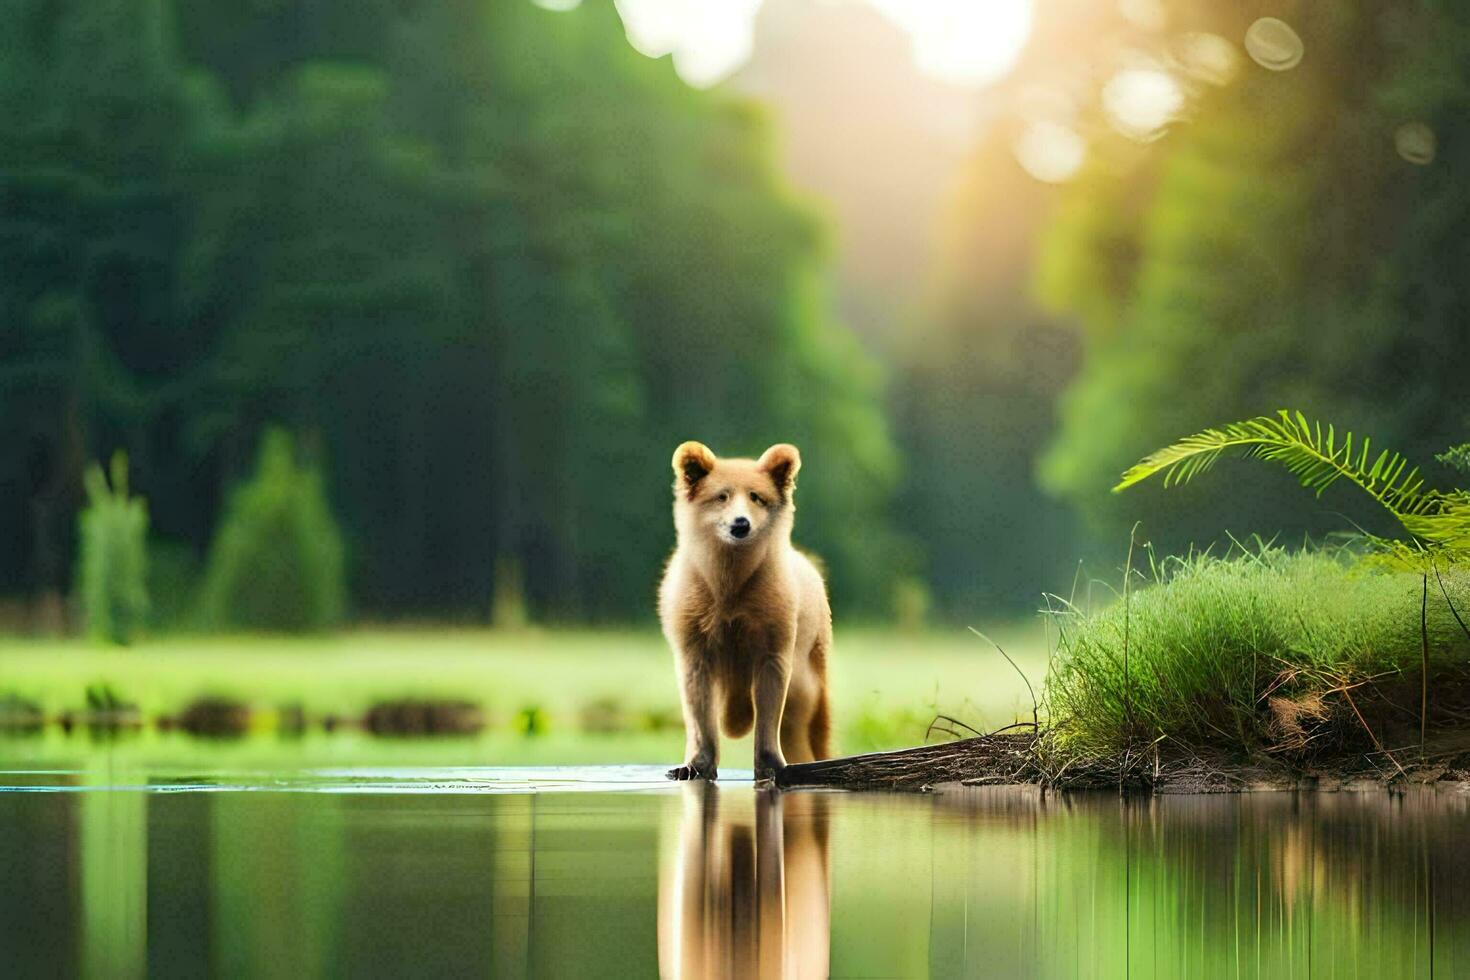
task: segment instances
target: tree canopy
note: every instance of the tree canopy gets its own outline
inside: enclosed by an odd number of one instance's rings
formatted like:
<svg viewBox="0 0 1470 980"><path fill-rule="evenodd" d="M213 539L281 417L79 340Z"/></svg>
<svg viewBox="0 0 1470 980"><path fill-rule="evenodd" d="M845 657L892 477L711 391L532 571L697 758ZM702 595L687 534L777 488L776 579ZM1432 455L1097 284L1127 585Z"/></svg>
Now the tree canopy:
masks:
<svg viewBox="0 0 1470 980"><path fill-rule="evenodd" d="M188 0L17 1L0 15L0 264L10 271L0 283L0 439L25 449L0 460L1 589L65 589L84 462L126 448L158 535L186 539L202 555L231 488L247 474L261 431L283 425L323 464L327 494L345 529L353 601L366 612L488 616L497 570L521 578L534 614L543 618L648 616L659 562L671 546L668 455L679 440L698 437L725 454L757 454L773 441L802 443L809 464L799 539L825 556L850 606L884 594L885 507L897 470L883 418L878 367L832 319L823 280L824 232L775 175L769 122L747 102L683 86L669 66L630 50L611 4L554 13L523 2L348 3L319 0L236 6Z"/></svg>

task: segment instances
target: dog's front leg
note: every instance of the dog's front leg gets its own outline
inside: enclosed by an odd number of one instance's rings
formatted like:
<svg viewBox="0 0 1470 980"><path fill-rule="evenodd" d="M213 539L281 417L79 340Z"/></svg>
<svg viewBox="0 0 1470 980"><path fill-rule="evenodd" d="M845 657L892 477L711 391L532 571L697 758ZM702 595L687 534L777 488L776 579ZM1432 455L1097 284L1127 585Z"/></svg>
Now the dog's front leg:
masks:
<svg viewBox="0 0 1470 980"><path fill-rule="evenodd" d="M792 669L793 652L783 644L779 651L765 655L756 665L753 683L753 695L755 706L754 770L756 779L774 778L786 765L780 742L780 726Z"/></svg>
<svg viewBox="0 0 1470 980"><path fill-rule="evenodd" d="M688 644L678 651L677 656L681 682L681 699L686 731L686 747L683 764L667 771L668 778L678 780L702 778L715 779L717 775L719 733L714 714L714 679L709 668L708 652L696 644Z"/></svg>

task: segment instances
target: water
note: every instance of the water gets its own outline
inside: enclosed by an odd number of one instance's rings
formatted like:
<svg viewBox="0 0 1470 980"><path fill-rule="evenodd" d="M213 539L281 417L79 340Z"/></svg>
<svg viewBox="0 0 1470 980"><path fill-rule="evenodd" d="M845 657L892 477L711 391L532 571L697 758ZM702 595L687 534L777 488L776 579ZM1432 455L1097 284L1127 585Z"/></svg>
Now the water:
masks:
<svg viewBox="0 0 1470 980"><path fill-rule="evenodd" d="M314 976L492 975L566 977L684 975L1167 977L1450 977L1470 972L1470 797L1450 790L1121 799L1111 794L1046 796L1029 789L977 789L923 796L755 791L747 780L671 785L652 767L509 769L432 768L307 770L264 774L143 770L106 764L0 772L0 976Z"/></svg>

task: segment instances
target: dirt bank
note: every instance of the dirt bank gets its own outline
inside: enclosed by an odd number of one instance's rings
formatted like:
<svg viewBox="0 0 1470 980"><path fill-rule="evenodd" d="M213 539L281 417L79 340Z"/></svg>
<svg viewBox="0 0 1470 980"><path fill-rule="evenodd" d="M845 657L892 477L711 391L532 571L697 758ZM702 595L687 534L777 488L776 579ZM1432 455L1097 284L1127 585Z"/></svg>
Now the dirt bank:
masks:
<svg viewBox="0 0 1470 980"><path fill-rule="evenodd" d="M874 790L925 791L944 785L1040 785L1060 789L1117 789L1164 793L1201 793L1304 789L1325 791L1447 782L1464 784L1470 791L1470 751L1453 744L1428 745L1422 755L1417 748L1304 761L1268 757L1243 762L1220 755L1148 753L1134 758L1053 765L1043 763L1036 738L1029 734L1002 734L787 766L776 782L782 788L819 787Z"/></svg>

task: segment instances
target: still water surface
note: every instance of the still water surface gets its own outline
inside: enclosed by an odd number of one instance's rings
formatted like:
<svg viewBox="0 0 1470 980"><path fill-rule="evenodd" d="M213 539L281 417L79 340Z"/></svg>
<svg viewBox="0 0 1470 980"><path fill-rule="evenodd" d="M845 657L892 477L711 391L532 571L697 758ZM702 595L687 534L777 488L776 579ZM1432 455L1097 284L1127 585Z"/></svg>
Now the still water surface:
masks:
<svg viewBox="0 0 1470 980"><path fill-rule="evenodd" d="M1470 797L1449 791L1170 797L1125 800L1108 794L1045 797L1031 790L977 789L925 796L755 791L747 781L670 785L653 768L316 770L265 775L140 771L112 767L0 773L0 976L462 976L622 977L796 975L858 977L1453 977L1470 973Z"/></svg>

